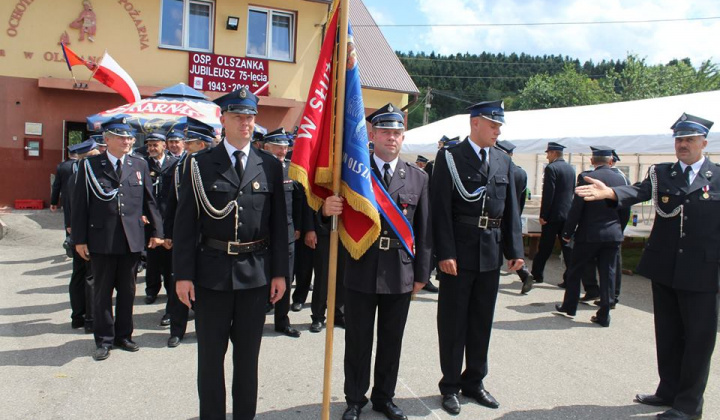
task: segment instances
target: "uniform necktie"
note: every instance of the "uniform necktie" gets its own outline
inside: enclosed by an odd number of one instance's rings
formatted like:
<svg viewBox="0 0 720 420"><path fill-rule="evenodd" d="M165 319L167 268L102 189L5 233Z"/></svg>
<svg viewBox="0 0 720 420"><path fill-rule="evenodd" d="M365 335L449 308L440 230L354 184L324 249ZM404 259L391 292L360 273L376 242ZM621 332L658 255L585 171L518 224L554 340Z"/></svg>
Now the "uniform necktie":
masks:
<svg viewBox="0 0 720 420"><path fill-rule="evenodd" d="M239 180L242 180L244 170L242 162L242 157L244 156L244 152L239 150L237 150L232 154L235 158L235 170L238 176Z"/></svg>
<svg viewBox="0 0 720 420"><path fill-rule="evenodd" d="M488 168L487 153L485 149L484 148L480 150L481 164L481 172L485 174L488 174Z"/></svg>
<svg viewBox="0 0 720 420"><path fill-rule="evenodd" d="M383 166L384 173L383 176L383 181L387 190L388 189L392 178L390 174L390 164L386 162Z"/></svg>
<svg viewBox="0 0 720 420"><path fill-rule="evenodd" d="M684 169L684 174L687 185L689 186L691 185L690 178L692 169L691 166L686 166L685 171Z"/></svg>
<svg viewBox="0 0 720 420"><path fill-rule="evenodd" d="M116 173L118 177L118 179L121 179L122 177L122 162L119 158L116 162Z"/></svg>

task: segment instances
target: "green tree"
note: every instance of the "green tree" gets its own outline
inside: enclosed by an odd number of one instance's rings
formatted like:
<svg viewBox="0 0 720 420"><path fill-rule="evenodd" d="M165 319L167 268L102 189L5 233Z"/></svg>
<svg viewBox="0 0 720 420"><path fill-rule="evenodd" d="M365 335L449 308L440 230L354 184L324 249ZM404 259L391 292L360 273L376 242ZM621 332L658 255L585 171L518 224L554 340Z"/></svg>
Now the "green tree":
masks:
<svg viewBox="0 0 720 420"><path fill-rule="evenodd" d="M545 73L532 76L527 82L517 99L513 104L518 109L539 109L574 106L596 104L615 101L619 96L613 91L610 85L592 79L586 75L577 72L578 63L567 63L561 73L550 75Z"/></svg>

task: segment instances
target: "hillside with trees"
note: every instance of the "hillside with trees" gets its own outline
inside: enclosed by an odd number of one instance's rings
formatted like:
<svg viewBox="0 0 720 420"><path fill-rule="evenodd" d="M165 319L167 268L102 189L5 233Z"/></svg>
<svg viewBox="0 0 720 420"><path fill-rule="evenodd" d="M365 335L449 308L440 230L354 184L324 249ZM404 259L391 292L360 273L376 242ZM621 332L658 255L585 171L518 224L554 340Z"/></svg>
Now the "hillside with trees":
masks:
<svg viewBox="0 0 720 420"><path fill-rule="evenodd" d="M434 53L396 53L421 92L418 102L409 107L409 128L423 125L424 113L428 100L431 106L428 110L427 120L431 122L465 112L466 107L480 100L505 100L505 110L540 109L584 105L659 97L720 89L720 74L717 64L707 61L696 67L687 59L675 60L663 65L650 65L636 55L628 55L623 61L581 62L566 56L532 56L524 54L460 54L444 56Z"/></svg>

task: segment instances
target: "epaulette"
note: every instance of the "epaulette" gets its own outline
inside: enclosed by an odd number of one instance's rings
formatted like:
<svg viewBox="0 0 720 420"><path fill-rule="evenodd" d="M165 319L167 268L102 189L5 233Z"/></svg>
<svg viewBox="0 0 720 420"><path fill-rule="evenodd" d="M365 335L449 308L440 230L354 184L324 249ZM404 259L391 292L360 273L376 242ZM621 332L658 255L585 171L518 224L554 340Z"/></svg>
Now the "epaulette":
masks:
<svg viewBox="0 0 720 420"><path fill-rule="evenodd" d="M462 143L460 142L451 145L443 146L444 149L449 150L455 148Z"/></svg>
<svg viewBox="0 0 720 420"><path fill-rule="evenodd" d="M131 158L147 162L146 158L143 156L136 156L131 154L127 154L126 156Z"/></svg>

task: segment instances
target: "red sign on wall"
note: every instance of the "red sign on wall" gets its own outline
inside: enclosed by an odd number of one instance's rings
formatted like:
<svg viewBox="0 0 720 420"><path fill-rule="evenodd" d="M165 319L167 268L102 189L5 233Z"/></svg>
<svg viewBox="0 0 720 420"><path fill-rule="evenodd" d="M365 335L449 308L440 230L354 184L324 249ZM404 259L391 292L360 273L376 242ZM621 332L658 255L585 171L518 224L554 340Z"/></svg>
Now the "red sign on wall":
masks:
<svg viewBox="0 0 720 420"><path fill-rule="evenodd" d="M269 96L268 60L203 53L190 53L189 55L189 66L188 85L197 90L205 91L228 92L244 87L258 96Z"/></svg>

